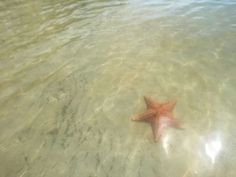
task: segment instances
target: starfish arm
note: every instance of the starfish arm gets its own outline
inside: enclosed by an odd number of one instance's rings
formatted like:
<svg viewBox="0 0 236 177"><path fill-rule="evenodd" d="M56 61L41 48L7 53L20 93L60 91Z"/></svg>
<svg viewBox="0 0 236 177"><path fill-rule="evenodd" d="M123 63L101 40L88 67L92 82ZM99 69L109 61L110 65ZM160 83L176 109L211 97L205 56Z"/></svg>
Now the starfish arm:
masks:
<svg viewBox="0 0 236 177"><path fill-rule="evenodd" d="M178 121L179 120L176 120L172 113L166 113L161 116L162 117L166 117L164 118L169 120L169 125L175 128L179 129L183 129Z"/></svg>
<svg viewBox="0 0 236 177"><path fill-rule="evenodd" d="M163 126L161 126L158 119L156 117L151 123L152 130L154 139L156 141L158 141L161 136L161 133L163 129Z"/></svg>
<svg viewBox="0 0 236 177"><path fill-rule="evenodd" d="M176 101L172 100L174 101L169 101L162 106L163 110L170 112L173 111L174 108L176 104Z"/></svg>
<svg viewBox="0 0 236 177"><path fill-rule="evenodd" d="M155 111L150 109L151 110L148 110L145 112L137 115L132 118L132 120L139 121L146 121L155 116L156 114L156 112Z"/></svg>
<svg viewBox="0 0 236 177"><path fill-rule="evenodd" d="M179 129L183 130L182 126L180 124L176 119L172 119L171 122L171 126L177 129Z"/></svg>
<svg viewBox="0 0 236 177"><path fill-rule="evenodd" d="M146 104L146 107L149 108L154 108L160 106L160 105L151 98L150 97L144 96L144 100Z"/></svg>

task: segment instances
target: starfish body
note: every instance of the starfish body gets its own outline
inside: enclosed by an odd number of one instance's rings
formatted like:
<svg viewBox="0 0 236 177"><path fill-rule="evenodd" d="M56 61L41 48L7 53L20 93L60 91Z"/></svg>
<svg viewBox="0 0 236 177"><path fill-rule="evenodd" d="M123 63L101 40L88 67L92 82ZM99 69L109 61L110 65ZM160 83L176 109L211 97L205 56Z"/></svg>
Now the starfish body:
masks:
<svg viewBox="0 0 236 177"><path fill-rule="evenodd" d="M165 128L170 126L181 129L180 125L174 117L172 112L176 104L176 101L169 101L165 103L160 103L156 102L152 99L148 97L144 96L144 100L146 104L147 109L145 112L138 115L132 118L132 120L137 121L142 121L149 122L151 125L154 138L155 142L156 140L157 142Z"/></svg>

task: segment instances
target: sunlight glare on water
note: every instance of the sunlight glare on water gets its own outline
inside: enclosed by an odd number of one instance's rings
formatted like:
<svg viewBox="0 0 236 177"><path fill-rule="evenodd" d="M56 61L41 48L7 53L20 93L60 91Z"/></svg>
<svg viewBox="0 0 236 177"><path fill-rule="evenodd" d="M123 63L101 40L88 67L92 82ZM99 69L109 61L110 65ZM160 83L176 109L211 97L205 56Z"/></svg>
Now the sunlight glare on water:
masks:
<svg viewBox="0 0 236 177"><path fill-rule="evenodd" d="M48 1L13 0L0 2L0 108L0 177L7 177L60 177L118 176L131 177L135 176L162 177L235 177L236 149L235 109L236 97L236 55L235 51L236 41L236 2L232 0L219 1L213 0L189 1L139 0L100 1L96 0L68 0ZM151 127L147 124L130 121L131 117L146 110L143 95L152 96L156 101L178 100L173 113L181 123L183 130L168 128L156 144L153 140Z"/></svg>

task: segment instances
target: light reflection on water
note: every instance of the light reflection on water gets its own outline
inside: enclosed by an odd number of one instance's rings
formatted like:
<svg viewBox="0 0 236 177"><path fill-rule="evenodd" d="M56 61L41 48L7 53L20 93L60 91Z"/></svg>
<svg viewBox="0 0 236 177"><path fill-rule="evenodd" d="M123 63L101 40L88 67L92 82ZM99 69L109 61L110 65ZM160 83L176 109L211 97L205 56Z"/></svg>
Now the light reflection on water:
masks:
<svg viewBox="0 0 236 177"><path fill-rule="evenodd" d="M222 144L221 140L219 136L215 136L217 137L213 137L208 140L206 140L205 145L205 152L207 156L211 159L212 164L214 164L216 160L216 158L219 154L221 150L222 146Z"/></svg>
<svg viewBox="0 0 236 177"><path fill-rule="evenodd" d="M236 148L235 129L235 108L236 97L235 60L236 32L235 9L236 5L234 1L149 1L134 0L110 1L27 1L0 1L0 42L0 112L0 176L141 176L184 177L197 176L232 177L236 175L234 168ZM183 125L184 130L167 129L159 143L153 143L151 128L147 125L130 121L131 116L145 109L143 95L153 96L157 100L175 99L178 103L174 113Z"/></svg>

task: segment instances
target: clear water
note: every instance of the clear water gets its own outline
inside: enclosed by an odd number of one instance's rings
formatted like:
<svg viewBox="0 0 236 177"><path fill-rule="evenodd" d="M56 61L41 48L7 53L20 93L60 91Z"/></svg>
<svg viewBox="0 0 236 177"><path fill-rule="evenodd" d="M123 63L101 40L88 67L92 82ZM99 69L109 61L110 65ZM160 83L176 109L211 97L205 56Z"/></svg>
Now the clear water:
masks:
<svg viewBox="0 0 236 177"><path fill-rule="evenodd" d="M39 1L23 0L2 0L0 4L0 151L0 176L5 177L96 177L134 177L138 176L161 177L235 177L236 149L236 91L236 2L232 0L219 1L215 0L188 1L162 0L124 0L118 1L80 0ZM174 113L185 129L181 131L174 129L167 129L158 143L154 143L150 125L131 121L130 117L145 110L143 95L151 96L160 101L175 99L177 103Z"/></svg>

